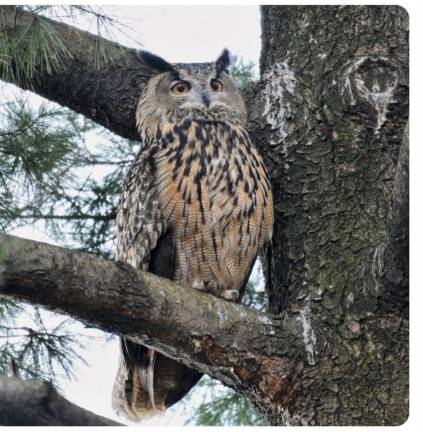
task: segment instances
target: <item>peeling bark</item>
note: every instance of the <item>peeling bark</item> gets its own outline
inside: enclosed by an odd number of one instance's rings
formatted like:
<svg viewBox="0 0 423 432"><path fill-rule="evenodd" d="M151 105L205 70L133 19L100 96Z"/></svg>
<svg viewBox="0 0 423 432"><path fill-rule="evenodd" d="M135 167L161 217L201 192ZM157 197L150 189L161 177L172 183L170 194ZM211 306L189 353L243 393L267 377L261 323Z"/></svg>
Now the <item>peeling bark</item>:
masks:
<svg viewBox="0 0 423 432"><path fill-rule="evenodd" d="M0 376L0 425L7 426L123 426L119 423L95 414L82 408L77 406L63 398L49 383L32 380L22 380L15 378Z"/></svg>

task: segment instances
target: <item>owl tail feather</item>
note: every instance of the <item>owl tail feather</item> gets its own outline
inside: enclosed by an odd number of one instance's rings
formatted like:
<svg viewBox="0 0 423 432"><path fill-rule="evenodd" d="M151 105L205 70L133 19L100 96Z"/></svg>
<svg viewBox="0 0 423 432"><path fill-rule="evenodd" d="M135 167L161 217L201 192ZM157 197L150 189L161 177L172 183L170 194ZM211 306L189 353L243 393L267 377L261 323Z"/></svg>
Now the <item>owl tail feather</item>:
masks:
<svg viewBox="0 0 423 432"><path fill-rule="evenodd" d="M152 349L148 349L147 353L148 359L148 363L147 367L138 367L138 371L140 378L142 387L148 392L150 402L153 408L153 411L157 409L155 404L154 393L154 368L156 357L156 352Z"/></svg>
<svg viewBox="0 0 423 432"><path fill-rule="evenodd" d="M150 348L135 343L121 337L122 360L115 381L113 390L112 403L114 409L118 415L122 415L132 421L137 422L164 412L168 408L182 399L201 377L201 373L191 369L176 361L161 354Z"/></svg>

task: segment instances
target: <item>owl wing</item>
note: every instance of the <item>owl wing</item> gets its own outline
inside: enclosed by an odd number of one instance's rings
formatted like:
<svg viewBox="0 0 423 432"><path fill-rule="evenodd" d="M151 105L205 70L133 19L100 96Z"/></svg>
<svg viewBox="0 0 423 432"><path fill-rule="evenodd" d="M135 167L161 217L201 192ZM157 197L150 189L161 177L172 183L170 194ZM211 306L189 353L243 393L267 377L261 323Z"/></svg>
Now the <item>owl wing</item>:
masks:
<svg viewBox="0 0 423 432"><path fill-rule="evenodd" d="M168 228L168 224L160 210L155 183L155 167L151 154L142 151L138 155L125 180L117 214L117 259L133 266L170 279L173 277L175 257L171 234ZM112 398L112 406L118 414L123 414L129 419L135 421L151 416L180 400L203 375L148 348L121 337L122 360L115 381Z"/></svg>
<svg viewBox="0 0 423 432"><path fill-rule="evenodd" d="M116 222L117 228L117 260L128 263L136 268L150 271L161 276L171 278L173 270L173 250L169 234L164 233L167 227L162 218L155 188L155 181L154 164L151 151L147 149L139 152L125 179L122 192L118 206ZM155 351L126 339L121 338L122 361L116 379L112 399L115 410L133 420L138 420L140 409L146 416L148 410L155 409L154 405L147 409L154 400L153 375L155 359Z"/></svg>
<svg viewBox="0 0 423 432"><path fill-rule="evenodd" d="M154 184L154 165L151 153L143 149L137 156L125 179L123 189L117 211L117 260L128 263L137 268L148 270L152 252L156 248L161 237L166 228L161 217L158 199Z"/></svg>

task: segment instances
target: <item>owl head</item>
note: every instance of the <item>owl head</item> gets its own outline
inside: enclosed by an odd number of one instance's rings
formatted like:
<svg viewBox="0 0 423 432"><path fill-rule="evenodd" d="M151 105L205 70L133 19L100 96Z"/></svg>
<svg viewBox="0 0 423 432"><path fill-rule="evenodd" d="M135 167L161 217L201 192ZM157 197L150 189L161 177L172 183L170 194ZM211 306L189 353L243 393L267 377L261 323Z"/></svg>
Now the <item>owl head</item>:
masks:
<svg viewBox="0 0 423 432"><path fill-rule="evenodd" d="M229 50L225 49L215 62L207 63L171 64L160 57L146 51L137 51L137 58L152 71L152 76L142 90L137 111L137 124L141 134L148 125L165 122L180 121L186 117L210 121L230 122L243 125L246 121L246 109L241 95L229 73L230 55Z"/></svg>

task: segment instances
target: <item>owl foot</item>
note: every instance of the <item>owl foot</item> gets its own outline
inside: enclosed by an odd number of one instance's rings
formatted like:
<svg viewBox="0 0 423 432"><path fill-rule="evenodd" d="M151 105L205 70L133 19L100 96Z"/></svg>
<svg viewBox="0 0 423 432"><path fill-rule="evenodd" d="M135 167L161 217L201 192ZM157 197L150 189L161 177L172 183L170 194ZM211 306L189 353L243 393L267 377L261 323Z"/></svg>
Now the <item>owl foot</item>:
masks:
<svg viewBox="0 0 423 432"><path fill-rule="evenodd" d="M205 290L206 288L204 281L203 281L199 279L194 279L192 282L192 288L200 290Z"/></svg>
<svg viewBox="0 0 423 432"><path fill-rule="evenodd" d="M236 290L224 290L221 296L226 299L230 301L237 301L239 297L239 292Z"/></svg>

